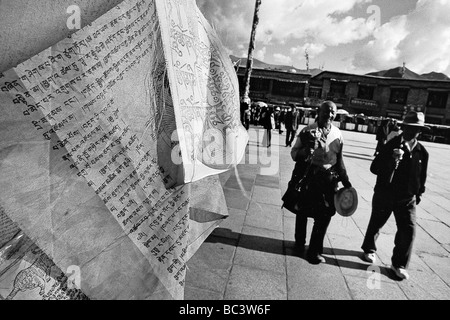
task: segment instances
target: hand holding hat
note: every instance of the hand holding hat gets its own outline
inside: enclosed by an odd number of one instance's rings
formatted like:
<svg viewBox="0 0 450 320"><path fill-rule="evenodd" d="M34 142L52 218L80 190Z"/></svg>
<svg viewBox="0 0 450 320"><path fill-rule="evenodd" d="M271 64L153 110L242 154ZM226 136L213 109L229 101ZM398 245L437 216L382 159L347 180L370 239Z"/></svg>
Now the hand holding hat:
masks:
<svg viewBox="0 0 450 320"><path fill-rule="evenodd" d="M358 196L356 191L353 187L347 188L343 188L339 189L336 193L334 197L334 202L337 213L344 217L348 217L352 215L356 211L358 204Z"/></svg>

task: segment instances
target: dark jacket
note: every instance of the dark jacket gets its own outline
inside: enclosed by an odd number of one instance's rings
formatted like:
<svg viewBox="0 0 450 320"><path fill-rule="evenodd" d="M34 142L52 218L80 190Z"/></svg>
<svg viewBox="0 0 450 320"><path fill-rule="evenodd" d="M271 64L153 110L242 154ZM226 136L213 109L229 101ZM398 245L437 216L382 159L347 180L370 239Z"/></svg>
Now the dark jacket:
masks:
<svg viewBox="0 0 450 320"><path fill-rule="evenodd" d="M419 141L410 154L407 147L402 144L402 134L390 140L387 144L383 146L380 152L373 161L370 168L371 172L377 175L377 181L375 187L375 192L380 191L392 192L398 199L406 199L417 195L420 196L425 192L425 184L426 180L429 155L424 146ZM403 159L400 162L397 169L395 170L395 161L393 157L393 150L397 148L404 151ZM395 171L393 176L392 183L390 181L391 175Z"/></svg>
<svg viewBox="0 0 450 320"><path fill-rule="evenodd" d="M292 111L294 112L287 112L284 119L285 125L286 130L291 131L297 131L298 127L298 117L299 113L296 111Z"/></svg>

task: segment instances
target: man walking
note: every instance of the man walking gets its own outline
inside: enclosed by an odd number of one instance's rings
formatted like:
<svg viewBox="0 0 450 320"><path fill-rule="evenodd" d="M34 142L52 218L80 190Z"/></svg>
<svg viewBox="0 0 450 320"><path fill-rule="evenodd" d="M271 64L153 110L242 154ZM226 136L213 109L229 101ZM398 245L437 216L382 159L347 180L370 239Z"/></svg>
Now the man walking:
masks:
<svg viewBox="0 0 450 320"><path fill-rule="evenodd" d="M343 137L341 131L332 124L337 112L336 104L331 101L325 101L319 108L317 122L306 127L300 132L294 146L291 151L291 157L296 163L294 174L298 171L301 175L306 171L308 194L300 210L296 215L295 240L297 250L303 251L306 242L307 220L308 216L314 218L314 224L309 244L307 256L308 261L313 264L318 264L325 261L323 255L323 243L326 232L332 217L336 212L334 204L334 196L337 189L338 181L341 181L345 188L350 188L351 186L343 160L342 152L343 146Z"/></svg>
<svg viewBox="0 0 450 320"><path fill-rule="evenodd" d="M416 205L420 203L425 187L429 154L421 143L417 139L421 131L425 128L424 121L424 113L412 111L406 115L402 125L403 133L392 139L383 146L370 167L371 172L377 175L377 179L372 202L372 213L362 246L364 253L364 259L369 262L374 263L376 259L375 253L377 249L375 243L381 229L393 211L397 226L397 230L394 241L395 245L391 260L392 264L391 268L398 277L407 280L409 276L406 270L410 260L415 233L416 213Z"/></svg>
<svg viewBox="0 0 450 320"><path fill-rule="evenodd" d="M290 147L295 137L296 132L298 128L298 112L294 107L290 107L290 110L286 113L284 121L285 121L286 135L286 147Z"/></svg>

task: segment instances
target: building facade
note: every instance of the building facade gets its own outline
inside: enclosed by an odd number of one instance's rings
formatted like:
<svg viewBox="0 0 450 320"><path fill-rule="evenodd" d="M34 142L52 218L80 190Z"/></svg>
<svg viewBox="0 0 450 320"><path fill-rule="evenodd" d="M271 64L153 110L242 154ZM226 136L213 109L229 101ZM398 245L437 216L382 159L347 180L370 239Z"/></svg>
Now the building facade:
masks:
<svg viewBox="0 0 450 320"><path fill-rule="evenodd" d="M278 71L263 69L253 68L252 71L250 83L250 91L249 96L252 101L259 101L276 104L280 104L297 103L303 105L305 97L308 95L308 85L311 78L311 74L294 73L290 72ZM243 93L245 86L245 68L240 68L237 72L239 82L240 92Z"/></svg>
<svg viewBox="0 0 450 320"><path fill-rule="evenodd" d="M424 112L426 117L426 122L431 124L450 125L450 81L390 78L325 71L310 79L310 87L314 89L312 97L320 96L321 99L333 100L341 107L354 114L362 113L369 116L383 116L401 119L404 114L411 109Z"/></svg>
<svg viewBox="0 0 450 320"><path fill-rule="evenodd" d="M295 73L262 69L253 69L250 86L250 97L252 101L261 101L276 104L286 104L293 103L306 107L317 107L323 100L333 100L339 108L343 108L352 114L360 114L377 117L381 116L401 119L406 112L412 109L424 112L426 117L426 122L430 124L450 125L450 81L395 78L324 71L314 76L306 73ZM245 83L245 68L241 68L237 71L241 92L243 92Z"/></svg>

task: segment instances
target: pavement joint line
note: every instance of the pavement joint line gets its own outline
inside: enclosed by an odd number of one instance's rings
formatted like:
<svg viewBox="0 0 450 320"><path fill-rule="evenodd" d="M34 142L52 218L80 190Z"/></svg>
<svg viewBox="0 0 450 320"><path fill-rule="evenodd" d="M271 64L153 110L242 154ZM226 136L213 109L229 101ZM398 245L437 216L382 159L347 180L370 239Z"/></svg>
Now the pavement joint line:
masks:
<svg viewBox="0 0 450 320"><path fill-rule="evenodd" d="M445 280L436 272L435 271L427 262L425 259L419 256L418 256L422 261L433 273L434 274L448 287L450 288L450 283L449 283Z"/></svg>
<svg viewBox="0 0 450 320"><path fill-rule="evenodd" d="M427 234L436 242L438 243L440 247L444 249L444 250L448 252L448 250L444 247L443 247L442 243L437 240L431 233L426 230L425 229L421 224L417 222L416 225L418 227L419 227ZM448 226L444 223L441 221L439 222L443 223L446 227L450 227Z"/></svg>
<svg viewBox="0 0 450 320"><path fill-rule="evenodd" d="M236 257L236 252L239 245L240 240L242 235L242 233L239 233L238 238L236 242L236 246L234 248L232 257L231 261L231 265L230 269L228 273L227 279L223 292L223 297L221 298L225 299L228 287L235 264L234 262Z"/></svg>
<svg viewBox="0 0 450 320"><path fill-rule="evenodd" d="M348 283L348 281L344 273L335 253L335 249L332 244L331 239L327 234L326 236L327 238L334 256L337 262L337 264L339 268L339 270L342 276L348 291L349 295L351 298L351 300L355 300L355 298Z"/></svg>

